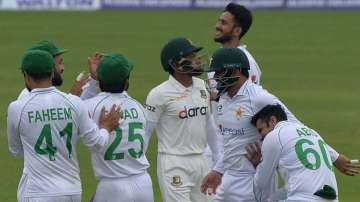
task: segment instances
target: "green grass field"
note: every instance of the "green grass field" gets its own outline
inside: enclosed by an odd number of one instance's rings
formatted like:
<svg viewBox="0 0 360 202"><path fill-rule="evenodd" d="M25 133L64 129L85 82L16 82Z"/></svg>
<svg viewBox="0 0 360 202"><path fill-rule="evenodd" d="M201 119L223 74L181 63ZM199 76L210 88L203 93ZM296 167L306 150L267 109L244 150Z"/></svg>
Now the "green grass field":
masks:
<svg viewBox="0 0 360 202"><path fill-rule="evenodd" d="M170 11L128 10L81 12L8 12L0 11L0 56L1 60L0 77L0 128L1 132L0 141L0 202L16 201L16 192L24 161L12 157L8 151L6 133L6 113L8 104L17 97L24 84L22 76L18 68L24 51L33 43L42 39L52 39L60 46L70 50L64 56L66 69L64 74L65 84L59 89L68 91L78 73L87 69L87 58L93 51L114 52L121 52L135 62L135 69L132 76L129 94L143 103L149 90L167 78L160 65L159 52L164 43L172 37L183 36L190 38L196 44L204 46L209 56L219 45L212 41L214 25L221 10L175 10ZM292 11L278 10L266 11L254 11L255 20L252 28L243 41L254 56L262 69L262 85L281 99L300 120L320 132L327 142L340 152L352 158L360 158L360 133L359 124L360 104L359 82L360 68L358 59L360 51L360 27L358 23L360 11L310 11L296 10ZM83 188L83 201L88 201L96 187L96 181L93 175L88 150L79 144L79 155ZM336 173L340 194L340 201L351 202L359 201L357 196L360 189L360 177L353 178ZM151 165L149 171L153 180L155 197L157 202L161 201L156 175L156 139L153 135L147 155Z"/></svg>

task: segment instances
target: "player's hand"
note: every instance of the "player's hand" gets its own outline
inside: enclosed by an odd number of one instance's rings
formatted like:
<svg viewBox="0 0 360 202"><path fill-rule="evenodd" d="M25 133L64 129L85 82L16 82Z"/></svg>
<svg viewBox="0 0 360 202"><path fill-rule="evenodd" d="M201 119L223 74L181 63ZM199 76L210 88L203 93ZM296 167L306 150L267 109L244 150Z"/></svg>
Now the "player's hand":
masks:
<svg viewBox="0 0 360 202"><path fill-rule="evenodd" d="M246 146L245 148L247 152L247 154L245 154L246 157L253 165L255 169L261 161L262 158L261 149L258 143L254 143Z"/></svg>
<svg viewBox="0 0 360 202"><path fill-rule="evenodd" d="M96 80L98 80L97 73L97 71L98 65L100 61L104 55L104 54L99 52L95 52L91 57L88 57L88 61L89 71L91 75L92 78Z"/></svg>
<svg viewBox="0 0 360 202"><path fill-rule="evenodd" d="M99 127L102 128L106 129L109 133L110 132L114 130L119 126L120 120L121 119L123 118L123 115L120 107L113 105L110 112L108 113L107 114L104 106L101 110L99 121Z"/></svg>
<svg viewBox="0 0 360 202"><path fill-rule="evenodd" d="M208 194L209 195L216 194L216 190L219 185L221 184L222 174L214 170L213 169L210 173L205 176L202 182L201 187L201 192L206 195Z"/></svg>
<svg viewBox="0 0 360 202"><path fill-rule="evenodd" d="M336 168L342 173L349 176L354 176L359 174L360 166L360 164L358 163L351 163L351 161L344 155L340 154L336 161L333 163Z"/></svg>
<svg viewBox="0 0 360 202"><path fill-rule="evenodd" d="M88 82L90 78L90 75L88 74L80 73L77 78L75 82L70 91L71 94L78 96L80 96L83 90L89 85Z"/></svg>

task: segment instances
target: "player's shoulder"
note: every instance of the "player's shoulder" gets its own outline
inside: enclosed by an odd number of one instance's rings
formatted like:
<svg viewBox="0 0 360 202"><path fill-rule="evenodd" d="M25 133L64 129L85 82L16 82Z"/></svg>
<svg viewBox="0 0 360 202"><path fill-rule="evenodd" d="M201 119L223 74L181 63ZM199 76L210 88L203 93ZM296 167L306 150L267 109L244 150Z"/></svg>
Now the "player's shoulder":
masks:
<svg viewBox="0 0 360 202"><path fill-rule="evenodd" d="M83 100L79 97L75 95L68 93L63 92L57 89L53 92L58 96L59 102L61 102L66 103L78 113L85 107L85 104Z"/></svg>
<svg viewBox="0 0 360 202"><path fill-rule="evenodd" d="M30 96L30 91L26 88L24 88L20 93L17 99L22 99Z"/></svg>
<svg viewBox="0 0 360 202"><path fill-rule="evenodd" d="M193 85L197 87L202 89L206 88L206 85L204 80L196 77L193 77Z"/></svg>
<svg viewBox="0 0 360 202"><path fill-rule="evenodd" d="M23 102L26 100L23 99L19 99L21 100L16 100L11 102L8 107L8 113L15 113L21 110L25 104L27 102Z"/></svg>
<svg viewBox="0 0 360 202"><path fill-rule="evenodd" d="M93 97L85 100L84 101L87 106L91 106L95 105L105 99L107 99L105 98L111 95L108 95L105 93L102 92Z"/></svg>
<svg viewBox="0 0 360 202"><path fill-rule="evenodd" d="M168 80L167 80L158 85L152 89L150 91L147 96L146 102L150 102L163 103L165 102L165 99L166 95L171 88L171 86Z"/></svg>
<svg viewBox="0 0 360 202"><path fill-rule="evenodd" d="M127 105L131 108L135 108L139 110L145 114L145 109L143 105L137 100L128 95L124 95L124 96L127 101L126 100Z"/></svg>

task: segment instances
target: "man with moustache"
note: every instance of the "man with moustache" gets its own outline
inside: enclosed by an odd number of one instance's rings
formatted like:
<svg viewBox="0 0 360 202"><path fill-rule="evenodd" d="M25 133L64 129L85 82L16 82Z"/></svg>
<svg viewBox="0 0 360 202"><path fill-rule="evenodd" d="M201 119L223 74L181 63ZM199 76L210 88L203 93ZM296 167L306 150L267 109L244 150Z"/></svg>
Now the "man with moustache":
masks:
<svg viewBox="0 0 360 202"><path fill-rule="evenodd" d="M43 40L33 44L28 50L28 51L33 50L40 50L48 52L49 54L53 56L55 65L54 70L54 75L52 79L52 85L56 87L62 85L63 81L62 76L61 76L64 71L65 68L63 63L63 59L62 55L68 50L62 48L58 48L54 42L47 40ZM84 85L88 82L89 76L85 75L84 75L76 81L69 93L78 96L82 93L82 89ZM21 99L25 97L29 96L30 92L28 88L24 88L18 97L18 99Z"/></svg>

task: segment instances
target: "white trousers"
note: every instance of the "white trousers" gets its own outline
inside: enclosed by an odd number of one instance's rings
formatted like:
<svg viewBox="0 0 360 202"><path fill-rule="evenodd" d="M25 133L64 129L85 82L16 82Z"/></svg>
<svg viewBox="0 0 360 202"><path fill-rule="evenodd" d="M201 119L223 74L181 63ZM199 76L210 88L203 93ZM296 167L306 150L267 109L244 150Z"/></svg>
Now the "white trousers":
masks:
<svg viewBox="0 0 360 202"><path fill-rule="evenodd" d="M218 187L217 193L213 202L256 202L255 196L253 190L253 182L255 173L253 172L226 171L222 178L222 182L219 188ZM275 174L273 180L267 194L271 195L271 193L275 193L277 186L277 180Z"/></svg>
<svg viewBox="0 0 360 202"><path fill-rule="evenodd" d="M158 179L162 196L163 202L206 202L210 199L205 195L201 193L200 188L202 180L206 175L209 171L208 163L204 155L200 154L183 156L177 155L171 155L159 153L157 160L157 171Z"/></svg>
<svg viewBox="0 0 360 202"><path fill-rule="evenodd" d="M81 194L71 195L51 196L31 197L25 197L26 190L27 188L28 176L27 174L23 174L20 180L19 187L18 185L17 198L18 202L81 202Z"/></svg>
<svg viewBox="0 0 360 202"><path fill-rule="evenodd" d="M101 179L98 184L95 196L93 201L96 202L154 202L154 199L151 178L147 172L142 174L132 176L124 178L108 179Z"/></svg>

